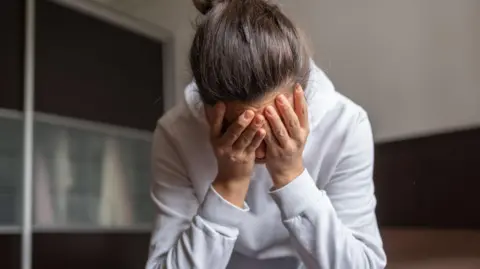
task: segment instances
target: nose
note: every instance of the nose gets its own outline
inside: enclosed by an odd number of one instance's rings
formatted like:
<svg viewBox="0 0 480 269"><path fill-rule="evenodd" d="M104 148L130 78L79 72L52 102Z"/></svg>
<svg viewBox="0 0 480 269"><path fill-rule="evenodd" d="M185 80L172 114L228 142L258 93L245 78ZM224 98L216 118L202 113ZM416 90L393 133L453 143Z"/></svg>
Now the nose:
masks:
<svg viewBox="0 0 480 269"><path fill-rule="evenodd" d="M260 146L257 149L255 153L255 157L258 159L262 159L265 158L266 154L266 146L265 142L262 142Z"/></svg>

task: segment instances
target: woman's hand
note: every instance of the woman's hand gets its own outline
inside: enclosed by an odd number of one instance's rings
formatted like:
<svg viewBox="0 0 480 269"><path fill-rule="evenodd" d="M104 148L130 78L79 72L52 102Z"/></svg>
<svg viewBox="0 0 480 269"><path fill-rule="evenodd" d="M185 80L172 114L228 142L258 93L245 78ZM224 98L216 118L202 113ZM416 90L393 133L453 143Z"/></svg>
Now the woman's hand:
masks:
<svg viewBox="0 0 480 269"><path fill-rule="evenodd" d="M263 115L256 115L252 110L247 110L233 123L228 128L225 133L222 133L222 125L224 121L225 111L225 106L222 102L215 106L213 115L210 120L211 132L211 142L217 159L218 167L218 172L217 177L213 183L215 190L226 199L237 206L242 207L248 190L248 187L255 162L255 151L259 146L265 137L266 132L263 128L265 121Z"/></svg>
<svg viewBox="0 0 480 269"><path fill-rule="evenodd" d="M266 150L266 166L273 180L274 188L280 188L284 186L300 175L304 171L303 156L302 158L305 143L309 134L308 114L308 110L304 95L304 91L298 84L294 93L294 107L292 107L284 95L279 95L275 102L277 109L272 106L267 107L265 111L265 115L269 124L266 125L267 132L265 140L267 145Z"/></svg>

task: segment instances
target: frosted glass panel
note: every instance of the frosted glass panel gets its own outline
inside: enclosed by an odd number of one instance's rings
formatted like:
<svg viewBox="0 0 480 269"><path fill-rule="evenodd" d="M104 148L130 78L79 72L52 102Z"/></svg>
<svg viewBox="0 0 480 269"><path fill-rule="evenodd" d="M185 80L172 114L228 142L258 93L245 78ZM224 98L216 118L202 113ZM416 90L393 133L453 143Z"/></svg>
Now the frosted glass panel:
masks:
<svg viewBox="0 0 480 269"><path fill-rule="evenodd" d="M153 208L149 197L150 173L150 152L151 144L149 139L140 139L124 136L118 131L113 134L97 131L93 128L71 127L36 120L35 128L34 179L34 218L36 227L134 227L151 224L153 217Z"/></svg>
<svg viewBox="0 0 480 269"><path fill-rule="evenodd" d="M22 210L22 164L23 126L20 114L18 112L18 116L5 116L4 113L0 113L0 226L15 226L21 224Z"/></svg>

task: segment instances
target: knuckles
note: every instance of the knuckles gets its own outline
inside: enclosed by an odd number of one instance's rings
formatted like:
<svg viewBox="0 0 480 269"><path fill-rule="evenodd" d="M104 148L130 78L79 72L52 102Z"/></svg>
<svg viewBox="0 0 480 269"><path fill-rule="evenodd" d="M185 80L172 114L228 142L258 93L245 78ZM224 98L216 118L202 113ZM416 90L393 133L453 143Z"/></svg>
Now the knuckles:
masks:
<svg viewBox="0 0 480 269"><path fill-rule="evenodd" d="M251 122L245 121L238 121L237 124L238 129L242 129L246 128L249 124Z"/></svg>
<svg viewBox="0 0 480 269"><path fill-rule="evenodd" d="M229 162L232 163L244 164L250 162L253 156L249 156L245 153L234 150L231 148L225 148L219 147L221 148L217 148L215 152L216 152L217 158L220 158Z"/></svg>
<svg viewBox="0 0 480 269"><path fill-rule="evenodd" d="M241 135L239 138L243 144L248 144L248 141L249 143L251 139L246 135Z"/></svg>
<svg viewBox="0 0 480 269"><path fill-rule="evenodd" d="M283 154L287 156L291 156L293 155L298 151L299 147L298 147L297 143L288 143L284 149L284 153Z"/></svg>
<svg viewBox="0 0 480 269"><path fill-rule="evenodd" d="M286 136L286 132L282 129L278 130L276 130L274 131L276 136L280 139L285 138Z"/></svg>
<svg viewBox="0 0 480 269"><path fill-rule="evenodd" d="M295 120L292 119L288 121L288 123L289 127L294 128L298 128L299 126L298 122L299 121Z"/></svg>

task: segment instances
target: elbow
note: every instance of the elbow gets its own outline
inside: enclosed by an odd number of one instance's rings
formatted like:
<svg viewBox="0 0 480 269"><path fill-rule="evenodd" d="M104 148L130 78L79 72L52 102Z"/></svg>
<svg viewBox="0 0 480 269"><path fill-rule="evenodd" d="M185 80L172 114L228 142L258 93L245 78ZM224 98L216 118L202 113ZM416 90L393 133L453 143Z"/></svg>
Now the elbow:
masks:
<svg viewBox="0 0 480 269"><path fill-rule="evenodd" d="M167 253L160 253L154 248L150 251L148 259L145 266L145 269L167 269L171 267L167 265L166 261L167 257Z"/></svg>
<svg viewBox="0 0 480 269"><path fill-rule="evenodd" d="M349 250L342 255L341 261L339 259L335 266L329 267L338 269L349 268L374 269L384 269L386 266L387 260L385 252L381 244L366 244L363 242L357 241L354 245L350 246Z"/></svg>
<svg viewBox="0 0 480 269"><path fill-rule="evenodd" d="M145 269L166 269L166 267L164 266L162 266L162 261L156 261L150 258L149 258L145 267Z"/></svg>
<svg viewBox="0 0 480 269"><path fill-rule="evenodd" d="M331 254L335 256L335 259L331 260L330 259L330 263L326 263L314 268L323 268L340 269L349 268L372 269L384 269L386 266L386 255L382 247L375 246L371 247L368 247L362 243L360 244L356 244L356 247L352 247L348 248L348 251L343 251L341 255Z"/></svg>
<svg viewBox="0 0 480 269"><path fill-rule="evenodd" d="M364 249L363 254L363 260L364 260L363 264L365 264L365 269L383 269L386 267L387 261L386 255L383 249L383 248L380 247L376 249L375 250L367 248Z"/></svg>

